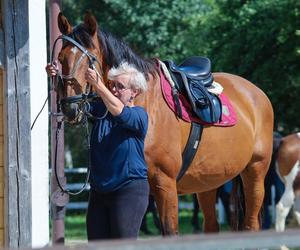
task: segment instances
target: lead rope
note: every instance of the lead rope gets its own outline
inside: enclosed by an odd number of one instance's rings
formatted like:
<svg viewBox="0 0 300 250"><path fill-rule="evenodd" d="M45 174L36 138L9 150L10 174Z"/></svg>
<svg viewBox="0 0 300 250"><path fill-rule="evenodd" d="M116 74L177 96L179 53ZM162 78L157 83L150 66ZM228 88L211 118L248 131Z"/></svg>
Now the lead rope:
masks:
<svg viewBox="0 0 300 250"><path fill-rule="evenodd" d="M83 192L86 188L87 187L90 176L90 141L89 134L88 123L86 119L83 125L84 126L86 127L86 136L88 151L88 163L87 172L84 184L82 186L79 191L75 192L73 192L69 190L64 188L59 179L57 171L57 157L58 141L59 135L63 121L58 121L57 123L57 127L55 135L55 146L54 165L54 173L57 184L60 189L62 193L64 193L75 196L76 195L78 195ZM58 108L60 105L58 95L56 99L57 103ZM54 86L54 77L52 77L52 86ZM59 112L61 111L59 110L58 110Z"/></svg>
<svg viewBox="0 0 300 250"><path fill-rule="evenodd" d="M42 107L35 118L31 126L30 130L32 130L38 118L42 112L45 106L48 101L49 97L49 94L47 94L47 96L42 106Z"/></svg>
<svg viewBox="0 0 300 250"><path fill-rule="evenodd" d="M56 137L55 154L55 158L54 167L55 177L58 185L60 189L63 193L66 193L73 196L77 195L81 193L85 190L87 186L89 181L91 165L90 155L90 138L89 133L88 122L86 121L84 125L85 125L86 131L87 148L88 152L88 164L86 178L84 183L80 190L76 192L73 192L69 190L64 188L62 184L60 183L57 171L57 157L58 139L59 133L61 128L62 122L58 122L58 126L56 132Z"/></svg>

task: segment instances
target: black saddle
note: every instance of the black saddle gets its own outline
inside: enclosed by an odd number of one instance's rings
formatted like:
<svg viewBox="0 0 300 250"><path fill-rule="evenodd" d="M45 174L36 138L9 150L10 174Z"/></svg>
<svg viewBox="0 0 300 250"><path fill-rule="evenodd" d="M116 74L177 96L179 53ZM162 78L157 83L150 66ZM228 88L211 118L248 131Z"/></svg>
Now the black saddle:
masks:
<svg viewBox="0 0 300 250"><path fill-rule="evenodd" d="M204 57L197 56L193 56L188 58L182 62L182 63L177 66L174 62L170 60L164 61L164 62L171 71L181 73L181 74L174 74L173 75L175 78L175 84L178 84L177 88L179 89L183 89L183 80L181 75L182 74L189 78L195 79L197 80L206 87L212 86L211 85L213 81L213 77L211 71L211 63L209 59Z"/></svg>
<svg viewBox="0 0 300 250"><path fill-rule="evenodd" d="M220 100L217 95L208 92L207 88L212 85L213 81L213 76L211 72L211 63L209 59L204 57L194 56L187 59L177 66L173 61L169 60L164 61L164 62L168 69L172 79L175 85L172 89L172 93L176 104L179 117L181 117L181 110L178 99L178 93L182 94L188 97L193 110L198 117L203 121L207 123L214 123L220 120L221 114L221 104Z"/></svg>

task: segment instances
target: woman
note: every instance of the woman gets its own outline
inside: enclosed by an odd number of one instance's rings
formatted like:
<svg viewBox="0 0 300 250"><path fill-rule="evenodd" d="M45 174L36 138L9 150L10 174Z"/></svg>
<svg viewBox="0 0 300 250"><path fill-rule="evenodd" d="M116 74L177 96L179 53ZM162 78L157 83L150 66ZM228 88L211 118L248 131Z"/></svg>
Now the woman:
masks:
<svg viewBox="0 0 300 250"><path fill-rule="evenodd" d="M100 98L91 104L91 108L90 112L97 117L103 116L108 109L108 112L104 119L94 121L91 137L91 174L90 179L91 187L87 215L87 232L88 240L92 240L118 238L137 238L142 219L147 209L149 192L149 186L147 178L147 166L144 157L144 141L148 126L148 116L146 112L143 108L134 105L134 100L137 95L147 90L147 83L144 74L140 72L133 66L123 61L117 68L113 68L108 72L109 86L109 90L104 84L93 69L87 69L85 76L86 80L91 84ZM49 75L55 75L56 70L55 66L47 64L46 69Z"/></svg>

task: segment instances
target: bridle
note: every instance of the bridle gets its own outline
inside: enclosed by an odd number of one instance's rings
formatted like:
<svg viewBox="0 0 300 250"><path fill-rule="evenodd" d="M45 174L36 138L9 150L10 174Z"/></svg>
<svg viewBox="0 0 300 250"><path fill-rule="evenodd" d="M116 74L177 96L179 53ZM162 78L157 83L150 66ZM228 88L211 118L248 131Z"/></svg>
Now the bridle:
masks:
<svg viewBox="0 0 300 250"><path fill-rule="evenodd" d="M90 136L88 122L88 118L95 120L100 120L106 117L108 110L106 109L105 113L100 117L93 116L90 112L90 102L97 97L96 93L92 92L92 89L89 83L87 83L84 93L78 95L67 97L60 98L58 93L57 98L58 115L64 118L58 122L56 133L55 158L54 168L56 180L59 187L61 195L64 197L67 195L77 195L84 191L86 187L89 180L90 172ZM85 182L79 191L73 192L64 188L59 179L57 172L57 158L58 138L61 127L63 120L74 125L80 124L85 127L86 133L87 146L88 154L88 167ZM100 79L104 79L102 77L104 72L101 64L97 59L95 55L90 52L80 44L71 37L64 35L60 35L55 41L53 45L51 57L51 62L53 62L54 57L54 53L56 45L59 40L63 40L67 41L77 47L82 53L82 54L69 74L65 75L59 72L56 76L57 85L58 91L63 91L65 84L66 80L76 79L74 76L79 66L85 57L87 57L90 68L94 69L97 75ZM96 62L99 67L100 73L99 73L95 64ZM56 193L58 192L53 192L54 197L60 195ZM68 117L72 112L72 119ZM54 83L51 84L54 86Z"/></svg>
<svg viewBox="0 0 300 250"><path fill-rule="evenodd" d="M87 118L96 119L102 119L106 116L107 112L101 117L95 117L90 114L89 110L90 106L89 101L97 97L96 93L92 92L92 89L89 83L87 83L85 89L85 90L82 94L78 95L60 98L58 94L57 103L59 111L61 111L64 116L64 120L72 124L85 123L87 120ZM63 91L65 84L65 80L74 80L78 83L74 76L80 64L86 56L87 57L90 68L94 69L98 77L102 80L103 73L103 69L101 64L98 60L96 56L90 52L84 47L72 38L72 37L64 35L60 35L54 42L51 57L52 63L54 59L54 54L56 45L59 40L67 41L72 44L80 50L82 54L73 67L71 71L68 75L64 75L61 71L56 75L56 79L58 91ZM100 73L99 73L95 64L96 62L99 67ZM77 109L74 111L74 107Z"/></svg>

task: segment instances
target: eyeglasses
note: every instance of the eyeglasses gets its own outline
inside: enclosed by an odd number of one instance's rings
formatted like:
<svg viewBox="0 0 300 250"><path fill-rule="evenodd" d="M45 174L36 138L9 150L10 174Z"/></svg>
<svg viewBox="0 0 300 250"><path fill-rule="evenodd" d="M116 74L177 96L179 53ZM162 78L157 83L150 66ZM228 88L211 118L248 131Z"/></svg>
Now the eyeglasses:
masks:
<svg viewBox="0 0 300 250"><path fill-rule="evenodd" d="M128 89L129 89L131 88L125 87L122 83L115 81L111 81L109 84L110 89L114 89L121 93L122 92L123 92Z"/></svg>

